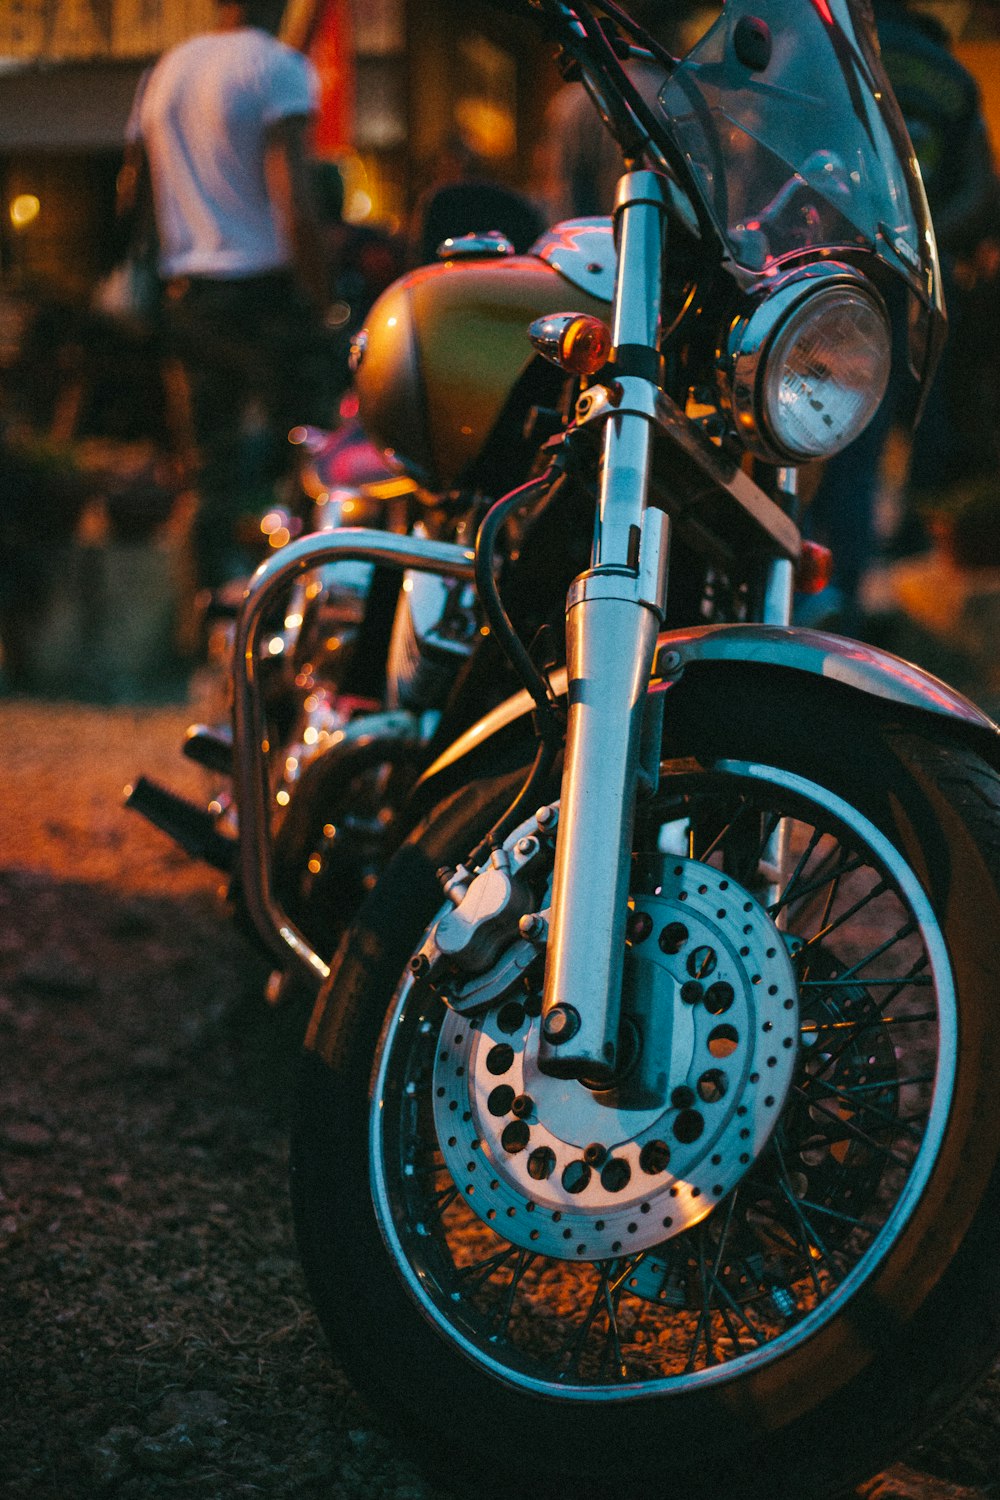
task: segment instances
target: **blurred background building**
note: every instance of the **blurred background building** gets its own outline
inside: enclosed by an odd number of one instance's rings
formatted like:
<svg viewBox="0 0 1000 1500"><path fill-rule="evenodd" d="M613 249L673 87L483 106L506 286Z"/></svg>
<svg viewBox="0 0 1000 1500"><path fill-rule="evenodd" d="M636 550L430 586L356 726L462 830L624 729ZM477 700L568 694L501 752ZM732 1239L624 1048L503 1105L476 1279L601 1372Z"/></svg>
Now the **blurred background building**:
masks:
<svg viewBox="0 0 1000 1500"><path fill-rule="evenodd" d="M102 691L110 677L103 660L120 642L138 556L152 557L148 542L183 559L185 477L169 365L162 361L154 333L105 318L92 294L114 260L114 201L126 122L139 77L164 49L214 24L215 0L0 0L0 495L6 519L0 533L0 682L51 679L77 685L81 636L102 637L91 652ZM322 99L314 146L318 160L336 163L344 180L344 218L349 225L372 226L397 247L405 245L414 209L429 186L468 173L526 192L547 213L546 111L562 79L533 27L481 0L286 0L282 35L311 56L321 77ZM1000 160L1000 5L994 0L912 0L947 29L953 50L979 83L995 159ZM995 380L995 330L1000 324L1000 225L995 225L968 266L969 327L981 332L973 383L983 392L977 410L993 428ZM1000 495L990 487L971 552L988 567L989 624L980 632L1000 703L1000 552L985 554L982 537L1000 538ZM703 0L633 0L646 19L676 18L662 38L684 53L720 8ZM949 600L946 620L920 621L922 636L951 643L960 609L936 577L913 585L921 599ZM164 573L161 591L166 612L185 587ZM132 662L145 661L152 681L159 670L154 652L137 643ZM117 549L125 549L119 588L111 578ZM961 675L945 657L934 668L956 681ZM68 582L76 577L79 600L67 605ZM19 677L10 667L19 650L27 663ZM896 584L887 608L899 613ZM968 567L957 581L967 593Z"/></svg>
<svg viewBox="0 0 1000 1500"><path fill-rule="evenodd" d="M528 28L481 0L288 0L283 35L311 55L323 79L323 110L315 143L318 156L338 160L347 178L346 217L399 226L449 148L458 141L500 181L521 187L533 183L537 166L534 156L548 99L559 81L553 65ZM125 122L139 74L164 48L212 24L214 0L5 0L0 9L0 274L7 283L42 279L82 296L102 269ZM994 141L1000 141L1000 10L989 0L938 0L925 6L948 28L957 54L980 82ZM693 32L712 9L688 0L679 7Z"/></svg>
<svg viewBox="0 0 1000 1500"><path fill-rule="evenodd" d="M286 39L309 53L322 75L323 105L315 142L317 156L339 160L347 180L346 217L398 226L450 143L460 139L502 182L524 182L531 172L530 145L537 139L546 101L558 78L545 55L517 21L476 0L289 0L283 28ZM163 49L213 24L214 0L6 0L0 12L0 269L6 281L43 278L80 295L100 272L128 109L141 72Z"/></svg>

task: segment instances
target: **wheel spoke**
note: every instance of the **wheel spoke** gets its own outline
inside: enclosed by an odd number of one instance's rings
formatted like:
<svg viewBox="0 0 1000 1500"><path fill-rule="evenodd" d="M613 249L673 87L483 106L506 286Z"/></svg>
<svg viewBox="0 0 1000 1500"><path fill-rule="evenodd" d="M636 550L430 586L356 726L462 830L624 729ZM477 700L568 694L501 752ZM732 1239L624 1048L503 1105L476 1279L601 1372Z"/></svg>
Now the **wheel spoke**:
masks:
<svg viewBox="0 0 1000 1500"><path fill-rule="evenodd" d="M890 1024L883 1011L898 995L900 991L891 991L889 995L882 997L873 1010L873 1014L858 1021L849 1023L850 1027L846 1036L838 1038L836 1048L830 1052L828 1066L838 1062L855 1044L863 1033L886 1027ZM935 1022L939 1019L935 1012L910 1018L898 1017L891 1023L895 1025Z"/></svg>
<svg viewBox="0 0 1000 1500"><path fill-rule="evenodd" d="M894 946L914 934L915 924L911 921L903 926L848 967L838 974L838 979L842 981L854 979L855 983L862 984L866 982L860 971L868 964L880 958ZM804 949L810 948L840 923L839 917L825 932L816 934L805 943ZM861 902L854 912L866 903Z"/></svg>
<svg viewBox="0 0 1000 1500"><path fill-rule="evenodd" d="M861 1085L856 1089L849 1085L839 1085L831 1083L814 1073L803 1090L809 1094L816 1088L824 1097L843 1105L844 1109L862 1110L866 1118L885 1122L887 1130L903 1130L908 1123L897 1115L879 1107L870 1100L865 1100L860 1104L856 1103L855 1096L859 1092L878 1090L885 1092L889 1089L897 1093L900 1088L900 1080L894 1079L891 1083L883 1082L876 1085Z"/></svg>
<svg viewBox="0 0 1000 1500"><path fill-rule="evenodd" d="M897 1091L907 1087L927 1085L934 1082L934 1075L929 1073L894 1079L892 1085ZM849 1092L853 1095L874 1092L885 1089L887 1085L883 1082L875 1081L851 1085Z"/></svg>
<svg viewBox="0 0 1000 1500"><path fill-rule="evenodd" d="M898 986L900 990L912 986L931 986L932 980L928 977L891 976L887 977L866 977L862 982L856 977L850 978L840 977L816 980L803 979L799 980L799 987L804 990L811 989L827 990L841 988L856 989L860 981L867 988L889 986Z"/></svg>
<svg viewBox="0 0 1000 1500"><path fill-rule="evenodd" d="M820 1263L835 1282L839 1279L831 1269L828 1249L823 1238L803 1211L801 1202L795 1193L780 1144L776 1139L775 1152L779 1167L779 1186L787 1204L791 1208L802 1247L806 1253L807 1268L817 1296L821 1297L825 1295L818 1273L818 1267Z"/></svg>
<svg viewBox="0 0 1000 1500"><path fill-rule="evenodd" d="M559 1379L564 1380L572 1373L579 1373L579 1365L585 1345L595 1321L605 1304L605 1288L610 1278L610 1266L614 1263L600 1262L594 1268L598 1274L598 1283L590 1302L579 1325L569 1333L558 1361L560 1372Z"/></svg>
<svg viewBox="0 0 1000 1500"><path fill-rule="evenodd" d="M913 1124L881 1108L869 1100L864 1102L860 1107L866 1118L884 1121L887 1129L901 1130L915 1140L920 1140L921 1133ZM855 1090L849 1087L833 1085L818 1075L812 1075L802 1091L809 1093L814 1089L821 1090L826 1098L839 1102L849 1108L858 1108L854 1103ZM898 1092L898 1081L893 1079L891 1087ZM885 1089L891 1085L882 1083L876 1086Z"/></svg>
<svg viewBox="0 0 1000 1500"><path fill-rule="evenodd" d="M696 854L691 846L691 856L697 858L704 863L708 862L714 852L723 845L727 838L731 837L735 829L748 813L756 811L746 798L740 798L737 810L717 833L706 847Z"/></svg>
<svg viewBox="0 0 1000 1500"><path fill-rule="evenodd" d="M430 1233L442 1225L444 1215L448 1207L460 1197L459 1190L449 1179L448 1185L426 1199L424 1211L417 1223L417 1231Z"/></svg>
<svg viewBox="0 0 1000 1500"><path fill-rule="evenodd" d="M859 1228L872 1232L876 1232L879 1226L874 1224L831 1208L827 1205L819 1204L804 1198L798 1200L802 1208L821 1215L854 1228Z"/></svg>
<svg viewBox="0 0 1000 1500"><path fill-rule="evenodd" d="M779 899L767 909L773 920L779 911L794 903L799 904L823 890L832 882L836 882L864 867L864 861L859 857L846 856L843 863L834 870L824 870L816 874L806 883L801 883L790 897L788 887Z"/></svg>
<svg viewBox="0 0 1000 1500"><path fill-rule="evenodd" d="M799 858L786 884L785 890L769 909L772 919L776 920L779 913L794 899L798 899L797 884L823 836L822 831L814 829L805 849Z"/></svg>
<svg viewBox="0 0 1000 1500"><path fill-rule="evenodd" d="M704 1340L707 1364L711 1366L717 1363L712 1335L710 1282L705 1251L705 1227L703 1223L698 1225L695 1232L698 1263L698 1270L701 1304L684 1371L688 1374L695 1369L699 1347Z"/></svg>
<svg viewBox="0 0 1000 1500"><path fill-rule="evenodd" d="M515 1259L519 1253L515 1247L509 1246L484 1259L470 1264L455 1267L455 1274L460 1283L466 1283L476 1289L483 1285L498 1271Z"/></svg>
<svg viewBox="0 0 1000 1500"><path fill-rule="evenodd" d="M602 1284L604 1309L607 1319L607 1328L600 1366L602 1376L608 1368L609 1364L616 1378L625 1382L628 1378L628 1371L622 1348L618 1322L618 1307L620 1296L620 1286L613 1290L609 1273L605 1275L602 1267Z"/></svg>
<svg viewBox="0 0 1000 1500"><path fill-rule="evenodd" d="M722 1300L719 1310L735 1349L739 1347L739 1334L733 1330L732 1318L734 1314L758 1346L762 1341L762 1334L749 1317L744 1309L732 1295L722 1278L722 1268L724 1264L726 1247L733 1224L740 1193L738 1189L731 1194L726 1207L726 1213L720 1233L715 1259L710 1273L712 1282Z"/></svg>
<svg viewBox="0 0 1000 1500"><path fill-rule="evenodd" d="M862 1021L844 1020L825 1022L808 1022L801 1025L800 1030L803 1034L816 1035L827 1032L847 1030L859 1037L872 1030L882 1031L891 1027L925 1024L937 1021L938 1016L936 1011L914 1015L896 1016L874 1016Z"/></svg>
<svg viewBox="0 0 1000 1500"><path fill-rule="evenodd" d="M803 950L808 956L808 951L823 941L884 894L889 887L883 882L877 884L868 892L835 918L826 921L822 927L804 942ZM848 973L854 973L873 957L878 956L915 929L911 922L907 927L896 934L884 944L873 950L872 954L854 964Z"/></svg>
<svg viewBox="0 0 1000 1500"><path fill-rule="evenodd" d="M536 1257L531 1252L522 1249L518 1252L510 1280L505 1289L495 1315L493 1337L497 1340L505 1340L517 1291L526 1270Z"/></svg>
<svg viewBox="0 0 1000 1500"><path fill-rule="evenodd" d="M852 1122L825 1109L822 1104L810 1099L808 1093L800 1086L796 1086L795 1091L809 1106L814 1113L822 1116L846 1134L837 1136L823 1135L823 1139L830 1145L843 1143L847 1136L859 1141L871 1149L899 1165L906 1167L910 1166L910 1161L875 1139Z"/></svg>

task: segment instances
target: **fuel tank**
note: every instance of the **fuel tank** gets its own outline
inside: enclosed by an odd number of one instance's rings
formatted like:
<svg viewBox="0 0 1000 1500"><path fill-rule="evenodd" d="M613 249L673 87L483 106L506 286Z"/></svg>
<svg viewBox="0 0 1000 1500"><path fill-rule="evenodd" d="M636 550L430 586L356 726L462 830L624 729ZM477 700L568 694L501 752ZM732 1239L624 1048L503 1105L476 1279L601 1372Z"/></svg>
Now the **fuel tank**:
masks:
<svg viewBox="0 0 1000 1500"><path fill-rule="evenodd" d="M584 312L608 319L614 276L615 254L610 220L585 220L557 226L541 238L527 255L459 254L411 271L391 285L373 305L357 342L355 383L361 422L374 441L389 450L395 461L431 489L456 485L476 459L504 411L516 383L536 356L528 339L527 326L540 315L562 311Z"/></svg>

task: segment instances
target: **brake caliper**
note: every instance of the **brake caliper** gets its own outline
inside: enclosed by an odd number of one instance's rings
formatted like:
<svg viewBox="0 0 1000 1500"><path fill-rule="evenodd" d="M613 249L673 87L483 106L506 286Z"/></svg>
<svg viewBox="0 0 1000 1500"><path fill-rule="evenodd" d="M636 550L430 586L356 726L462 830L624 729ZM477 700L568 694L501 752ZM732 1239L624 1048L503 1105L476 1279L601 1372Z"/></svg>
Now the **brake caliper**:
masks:
<svg viewBox="0 0 1000 1500"><path fill-rule="evenodd" d="M508 838L474 874L462 866L441 872L444 888L453 906L439 917L411 962L412 973L435 987L453 1009L465 1015L497 1002L516 986L538 958L547 932L546 914L557 813L555 807L543 807Z"/></svg>

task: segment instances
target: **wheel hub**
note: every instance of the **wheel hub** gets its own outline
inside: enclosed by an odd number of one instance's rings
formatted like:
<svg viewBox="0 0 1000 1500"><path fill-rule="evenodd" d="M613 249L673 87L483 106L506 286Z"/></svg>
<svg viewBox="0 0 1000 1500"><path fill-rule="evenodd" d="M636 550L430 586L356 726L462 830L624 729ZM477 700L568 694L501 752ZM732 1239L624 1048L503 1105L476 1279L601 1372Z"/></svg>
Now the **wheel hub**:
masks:
<svg viewBox="0 0 1000 1500"><path fill-rule="evenodd" d="M444 1022L434 1070L434 1112L439 1141L449 1171L473 1210L517 1246L560 1258L596 1260L642 1251L691 1227L734 1187L764 1148L793 1079L798 1034L797 988L786 942L758 902L726 873L696 861L660 855L639 879L632 900L623 987L622 1067L609 1088L545 1075L537 1065L540 998L531 990L472 1019L449 1010Z"/></svg>

